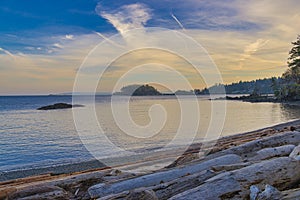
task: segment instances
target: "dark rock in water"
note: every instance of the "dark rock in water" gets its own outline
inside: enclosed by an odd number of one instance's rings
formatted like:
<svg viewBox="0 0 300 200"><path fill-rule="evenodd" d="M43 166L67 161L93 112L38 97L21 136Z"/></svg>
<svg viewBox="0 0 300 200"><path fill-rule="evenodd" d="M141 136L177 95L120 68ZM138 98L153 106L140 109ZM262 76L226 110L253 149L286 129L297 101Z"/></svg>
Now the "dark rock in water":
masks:
<svg viewBox="0 0 300 200"><path fill-rule="evenodd" d="M64 103L56 103L56 104L45 106L39 108L36 110L47 110L62 109L66 109L76 107L83 107L83 105L75 105Z"/></svg>

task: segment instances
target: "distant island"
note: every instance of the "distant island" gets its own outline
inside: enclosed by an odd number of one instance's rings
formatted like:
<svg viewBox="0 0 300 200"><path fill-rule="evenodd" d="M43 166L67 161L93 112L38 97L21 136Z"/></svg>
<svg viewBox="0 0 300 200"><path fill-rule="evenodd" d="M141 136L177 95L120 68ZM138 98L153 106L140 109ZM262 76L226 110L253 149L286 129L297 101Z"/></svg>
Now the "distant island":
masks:
<svg viewBox="0 0 300 200"><path fill-rule="evenodd" d="M162 93L158 91L155 87L152 86L147 84L143 85L133 84L135 85L131 85L125 86L123 88L122 87L120 92L113 93L115 94L113 95L121 95L138 96L158 96L163 95Z"/></svg>
<svg viewBox="0 0 300 200"><path fill-rule="evenodd" d="M128 85L123 87L120 92L113 93L114 95L118 95L141 96L149 96L172 95L200 95L219 94L220 88L224 88L227 94L250 94L254 93L265 94L273 94L274 92L273 88L274 82L279 83L283 81L281 78L272 77L272 78L259 79L251 81L240 81L236 83L226 84L216 84L208 88L200 89L196 89L188 91L186 90L178 90L173 93L165 93L161 92L153 86L149 84L139 85L141 84L136 84Z"/></svg>
<svg viewBox="0 0 300 200"><path fill-rule="evenodd" d="M82 105L75 105L64 103L56 103L56 104L44 106L37 109L38 110L51 110L62 109L66 109L78 107L85 107Z"/></svg>

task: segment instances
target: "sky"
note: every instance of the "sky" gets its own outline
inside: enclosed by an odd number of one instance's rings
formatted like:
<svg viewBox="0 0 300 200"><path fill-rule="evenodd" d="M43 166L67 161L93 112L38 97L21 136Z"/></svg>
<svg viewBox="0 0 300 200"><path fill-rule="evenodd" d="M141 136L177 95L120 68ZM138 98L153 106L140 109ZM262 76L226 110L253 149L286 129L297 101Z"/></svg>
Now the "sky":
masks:
<svg viewBox="0 0 300 200"><path fill-rule="evenodd" d="M89 63L95 67L104 68L103 60L114 55L114 49L130 45L137 48L143 46L148 36L147 30L152 27L157 27L176 31L187 36L201 45L211 58L219 70L224 83L236 82L242 80L250 80L267 77L280 76L287 68L286 62L291 44L300 32L299 14L300 6L298 0L256 0L252 1L236 0L144 0L140 1L126 0L121 1L101 0L54 0L50 1L32 0L0 0L0 16L1 20L0 31L0 95L29 94L44 94L69 92L73 90L74 82L80 67L95 48L101 43L102 53L97 54L97 59L89 57ZM188 79L192 88L202 88L206 86L202 79L196 76L195 70L191 70L189 64L170 52L146 51L141 50L112 61L113 66L105 74L98 87L98 91L110 91L119 79L125 80L123 84L139 83L155 81L157 77L167 82L177 89L188 89L170 73L165 65L177 70ZM145 32L141 38L128 36L130 32L137 28ZM161 35L160 40L169 41L162 30L158 30L152 34ZM130 71L134 67L138 68L128 77L121 77L126 72ZM194 59L202 59L200 54L193 53L193 49L189 49ZM172 42L173 48L178 48L175 43L180 43L179 39ZM95 72L86 73L86 79L89 80L89 74L95 76ZM155 43L154 39L149 39L148 43Z"/></svg>

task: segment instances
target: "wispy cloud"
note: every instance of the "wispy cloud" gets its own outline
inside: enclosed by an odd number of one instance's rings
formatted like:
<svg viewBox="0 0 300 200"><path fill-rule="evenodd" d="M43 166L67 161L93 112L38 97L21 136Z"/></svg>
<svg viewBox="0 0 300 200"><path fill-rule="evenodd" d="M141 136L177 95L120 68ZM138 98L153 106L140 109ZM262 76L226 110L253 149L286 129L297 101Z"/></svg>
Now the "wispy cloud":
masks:
<svg viewBox="0 0 300 200"><path fill-rule="evenodd" d="M3 52L8 55L14 58L15 57L11 52L0 47L0 52Z"/></svg>
<svg viewBox="0 0 300 200"><path fill-rule="evenodd" d="M65 47L64 46L58 43L54 43L53 46L53 47L61 49Z"/></svg>
<svg viewBox="0 0 300 200"><path fill-rule="evenodd" d="M98 32L95 32L96 34L106 41L115 46L120 48L124 48L125 47L111 40L102 34Z"/></svg>
<svg viewBox="0 0 300 200"><path fill-rule="evenodd" d="M106 10L101 4L99 2L95 10L98 15L106 19L122 34L131 29L138 28L143 28L147 21L151 19L151 9L149 8L144 4L139 3L121 6L121 7L115 10Z"/></svg>
<svg viewBox="0 0 300 200"><path fill-rule="evenodd" d="M239 68L241 69L243 66L244 61L251 57L254 54L261 48L266 45L269 41L270 40L258 39L257 41L246 46L240 60L240 64Z"/></svg>

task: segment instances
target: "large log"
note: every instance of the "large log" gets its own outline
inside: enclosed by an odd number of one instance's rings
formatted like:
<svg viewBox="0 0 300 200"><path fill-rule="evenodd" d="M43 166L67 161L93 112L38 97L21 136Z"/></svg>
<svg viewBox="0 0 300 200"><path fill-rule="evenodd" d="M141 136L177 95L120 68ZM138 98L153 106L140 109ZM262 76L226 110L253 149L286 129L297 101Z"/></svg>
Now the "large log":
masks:
<svg viewBox="0 0 300 200"><path fill-rule="evenodd" d="M298 146L294 148L292 152L290 153L289 157L293 158L297 160L300 160L300 145L298 145Z"/></svg>
<svg viewBox="0 0 300 200"><path fill-rule="evenodd" d="M281 157L273 159L260 162L247 167L230 172L226 172L216 176L208 180L203 184L193 189L184 192L179 194L172 197L171 200L188 200L197 199L201 200L214 199L218 199L222 200L227 199L238 199L236 198L244 199L249 198L250 190L251 185L256 185L260 188L264 188L264 185L269 184L279 189L279 190L283 190L296 183L300 180L300 162L292 158L286 157Z"/></svg>
<svg viewBox="0 0 300 200"><path fill-rule="evenodd" d="M198 173L187 175L171 181L169 182L159 184L151 187L134 189L133 192L136 193L141 193L144 191L154 191L156 195L157 198L161 200L167 199L176 194L178 194L182 192L196 187L204 183L204 181L218 174L211 170L206 170ZM133 191L125 191L117 194L113 194L100 198L98 199L100 200L110 200L119 199L117 200L125 199Z"/></svg>
<svg viewBox="0 0 300 200"><path fill-rule="evenodd" d="M221 155L234 154L241 156L244 160L248 160L249 157L252 157L256 155L256 152L260 150L265 148L269 148L287 145L298 145L300 142L300 132L295 131L293 132L287 132L280 134L260 139L249 142L246 143L226 150L209 155L204 159L210 159L221 156ZM197 162L197 160L194 161Z"/></svg>
<svg viewBox="0 0 300 200"><path fill-rule="evenodd" d="M205 162L189 165L182 167L175 168L170 170L157 172L155 173L142 176L135 178L122 181L110 184L103 183L101 184L95 185L89 188L88 192L92 198L97 198L106 196L112 194L123 193L121 192L132 190L136 188L149 187L157 185L171 181L175 179L206 170L211 168L212 166L233 164L242 162L240 156L235 155L231 154L209 160Z"/></svg>
<svg viewBox="0 0 300 200"><path fill-rule="evenodd" d="M254 156L250 158L249 157L249 161L253 161L266 160L275 157L280 157L289 156L295 147L295 145L286 145L282 146L269 148L265 148L260 150L255 153L255 156Z"/></svg>

